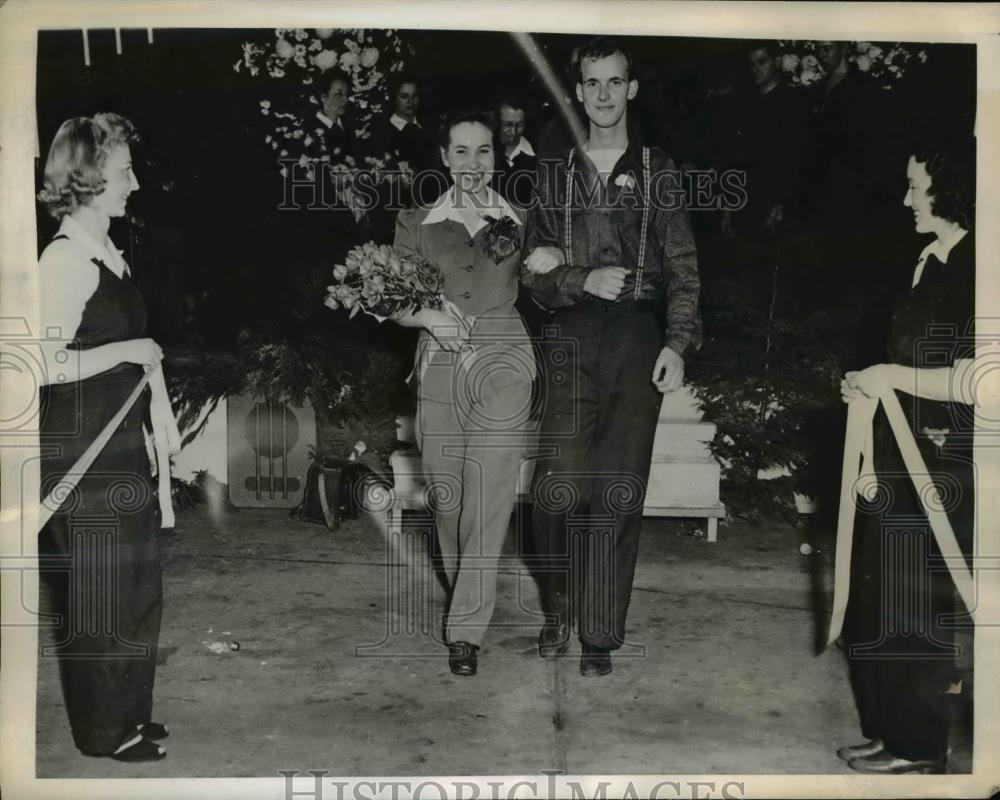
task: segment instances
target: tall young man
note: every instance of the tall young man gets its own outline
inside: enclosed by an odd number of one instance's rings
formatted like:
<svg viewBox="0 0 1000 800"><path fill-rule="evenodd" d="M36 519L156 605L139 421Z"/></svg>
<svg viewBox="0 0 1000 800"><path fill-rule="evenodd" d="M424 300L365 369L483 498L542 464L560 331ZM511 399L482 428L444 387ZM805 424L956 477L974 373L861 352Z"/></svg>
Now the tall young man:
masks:
<svg viewBox="0 0 1000 800"><path fill-rule="evenodd" d="M539 165L539 201L528 217L524 280L536 301L553 310L565 362L546 368L546 401L542 424L542 453L550 453L536 464L534 528L541 552L548 557L543 593L548 620L539 637L540 655L553 658L568 650L571 611L578 610L577 631L583 648L579 671L585 676L606 675L612 668L610 652L623 644L660 395L681 387L685 356L700 344L699 281L694 242L683 196L683 185L670 157L658 148L642 148L628 139L627 106L639 91L629 55L616 43L599 37L580 49L575 90L589 121L589 140L557 161Z"/></svg>

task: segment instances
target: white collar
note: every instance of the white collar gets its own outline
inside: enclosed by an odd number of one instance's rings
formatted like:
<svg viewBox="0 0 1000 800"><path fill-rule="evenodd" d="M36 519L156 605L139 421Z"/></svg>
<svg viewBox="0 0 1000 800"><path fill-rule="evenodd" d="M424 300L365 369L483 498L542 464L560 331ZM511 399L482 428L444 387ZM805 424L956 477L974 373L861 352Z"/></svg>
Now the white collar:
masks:
<svg viewBox="0 0 1000 800"><path fill-rule="evenodd" d="M959 228L959 233L946 242L936 237L924 249L921 253L913 277L911 288L915 287L919 282L927 259L930 255L934 254L942 264L946 264L948 256L953 248L964 238L969 231Z"/></svg>
<svg viewBox="0 0 1000 800"><path fill-rule="evenodd" d="M508 216L512 218L516 224L521 225L521 220L506 200L491 188L487 187L487 204L481 208L474 208L477 219L475 226L471 228L457 204L457 197L456 188L453 184L450 189L438 199L429 211L422 224L427 225L449 220L463 224L472 237L489 223L482 216L488 214L497 218Z"/></svg>
<svg viewBox="0 0 1000 800"><path fill-rule="evenodd" d="M522 136L516 146L507 157L508 162L511 164L516 156L522 153L533 157L536 155L529 141L523 136Z"/></svg>
<svg viewBox="0 0 1000 800"><path fill-rule="evenodd" d="M129 273L128 267L122 256L122 252L116 248L110 238L106 236L103 244L98 242L77 222L69 215L65 215L62 220L59 233L66 236L71 242L84 251L90 257L97 258L117 276L121 278L123 274Z"/></svg>
<svg viewBox="0 0 1000 800"><path fill-rule="evenodd" d="M343 130L343 125L341 120L339 118L336 122L330 118L321 111L317 111L316 115L320 120L328 128L332 128L335 124Z"/></svg>
<svg viewBox="0 0 1000 800"><path fill-rule="evenodd" d="M401 131L409 124L413 124L420 128L422 127L419 122L415 119L411 122L394 112L389 119L390 123L399 130Z"/></svg>

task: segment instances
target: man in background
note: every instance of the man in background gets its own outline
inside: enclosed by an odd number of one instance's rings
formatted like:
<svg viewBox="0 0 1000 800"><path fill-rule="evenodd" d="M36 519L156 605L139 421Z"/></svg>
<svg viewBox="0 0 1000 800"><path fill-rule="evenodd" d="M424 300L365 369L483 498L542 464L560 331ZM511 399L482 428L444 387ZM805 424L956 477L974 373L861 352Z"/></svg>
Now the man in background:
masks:
<svg viewBox="0 0 1000 800"><path fill-rule="evenodd" d="M790 300L789 291L779 291L779 281L787 290L799 265L787 249L800 187L805 129L805 110L801 95L782 79L779 54L775 42L759 41L748 45L747 60L752 85L750 91L738 95L719 139L722 143L722 167L742 173L745 182L746 204L739 210L722 210L721 228L725 237L731 241L726 257L729 267L728 279L741 279L749 291L756 310L766 315L772 311L776 292ZM790 262L785 270L781 270L783 260Z"/></svg>
<svg viewBox="0 0 1000 800"><path fill-rule="evenodd" d="M537 158L533 146L525 136L526 124L526 103L520 98L513 96L506 96L498 105L497 109L499 126L500 140L503 150L503 156L496 161L497 172L495 187L507 200L523 208L529 208L533 196Z"/></svg>

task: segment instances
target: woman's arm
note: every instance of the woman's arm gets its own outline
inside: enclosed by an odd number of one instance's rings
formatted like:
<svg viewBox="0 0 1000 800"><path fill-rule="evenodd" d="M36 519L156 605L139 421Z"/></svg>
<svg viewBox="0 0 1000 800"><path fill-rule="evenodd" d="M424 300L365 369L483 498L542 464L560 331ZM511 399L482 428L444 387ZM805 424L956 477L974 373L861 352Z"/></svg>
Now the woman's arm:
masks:
<svg viewBox="0 0 1000 800"><path fill-rule="evenodd" d="M443 348L455 352L460 351L469 337L471 329L461 312L451 303L446 301L444 309L423 308L416 312L411 310L390 317L394 322L404 327L422 328L430 332ZM414 256L421 255L419 223L416 209L408 209L399 212L396 221L396 229L393 247L402 254Z"/></svg>
<svg viewBox="0 0 1000 800"><path fill-rule="evenodd" d="M122 341L84 350L67 349L62 342L49 341L43 344L42 348L46 361L42 384L46 385L75 382L100 374L122 363L132 363L146 367L156 367L162 360L162 350L151 338Z"/></svg>
<svg viewBox="0 0 1000 800"><path fill-rule="evenodd" d="M47 247L39 263L40 317L39 345L45 363L41 381L43 385L75 382L94 376L125 362L155 367L162 359L162 352L152 339L139 339L110 343L99 347L82 350L67 347L75 338L87 302L97 288L99 281L99 268L91 262L79 258L67 244L56 243Z"/></svg>
<svg viewBox="0 0 1000 800"><path fill-rule="evenodd" d="M522 249L522 255L525 265L520 272L521 281L537 304L544 308L552 309L582 302L585 295L585 287L590 269L565 263L572 255L562 252L559 220L564 208L559 204L558 185L560 178L564 179L565 172L560 170L560 161L550 159L539 162L536 186L537 200L528 211L525 223L525 237ZM534 265L540 265L543 248L550 248L550 254L560 253L560 257L549 260L544 271L536 271L526 266L529 261ZM556 266L550 261L559 261Z"/></svg>
<svg viewBox="0 0 1000 800"><path fill-rule="evenodd" d="M976 399L972 390L977 382L965 379L974 364L972 359L956 360L952 367L928 368L913 368L895 364L879 364L858 372L847 372L841 385L842 396L846 402L859 394L873 398L891 389L905 392L914 396L936 401L975 405Z"/></svg>

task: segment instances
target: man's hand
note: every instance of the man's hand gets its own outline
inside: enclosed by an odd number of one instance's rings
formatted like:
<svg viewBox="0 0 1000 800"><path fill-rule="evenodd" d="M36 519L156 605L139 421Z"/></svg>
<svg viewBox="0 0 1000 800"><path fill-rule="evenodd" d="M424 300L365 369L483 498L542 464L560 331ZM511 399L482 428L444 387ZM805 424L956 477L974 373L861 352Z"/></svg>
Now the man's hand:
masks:
<svg viewBox="0 0 1000 800"><path fill-rule="evenodd" d="M617 299L625 284L626 276L630 273L627 269L620 267L604 267L591 270L587 275L584 286L585 291L601 299L612 300Z"/></svg>
<svg viewBox="0 0 1000 800"><path fill-rule="evenodd" d="M665 346L660 352L653 369L652 382L661 393L668 393L678 390L682 384L684 375L684 362L682 357L669 347Z"/></svg>
<svg viewBox="0 0 1000 800"><path fill-rule="evenodd" d="M527 270L532 273L537 274L544 274L565 263L565 258L561 249L556 247L545 246L541 246L533 249L527 258L524 263Z"/></svg>

